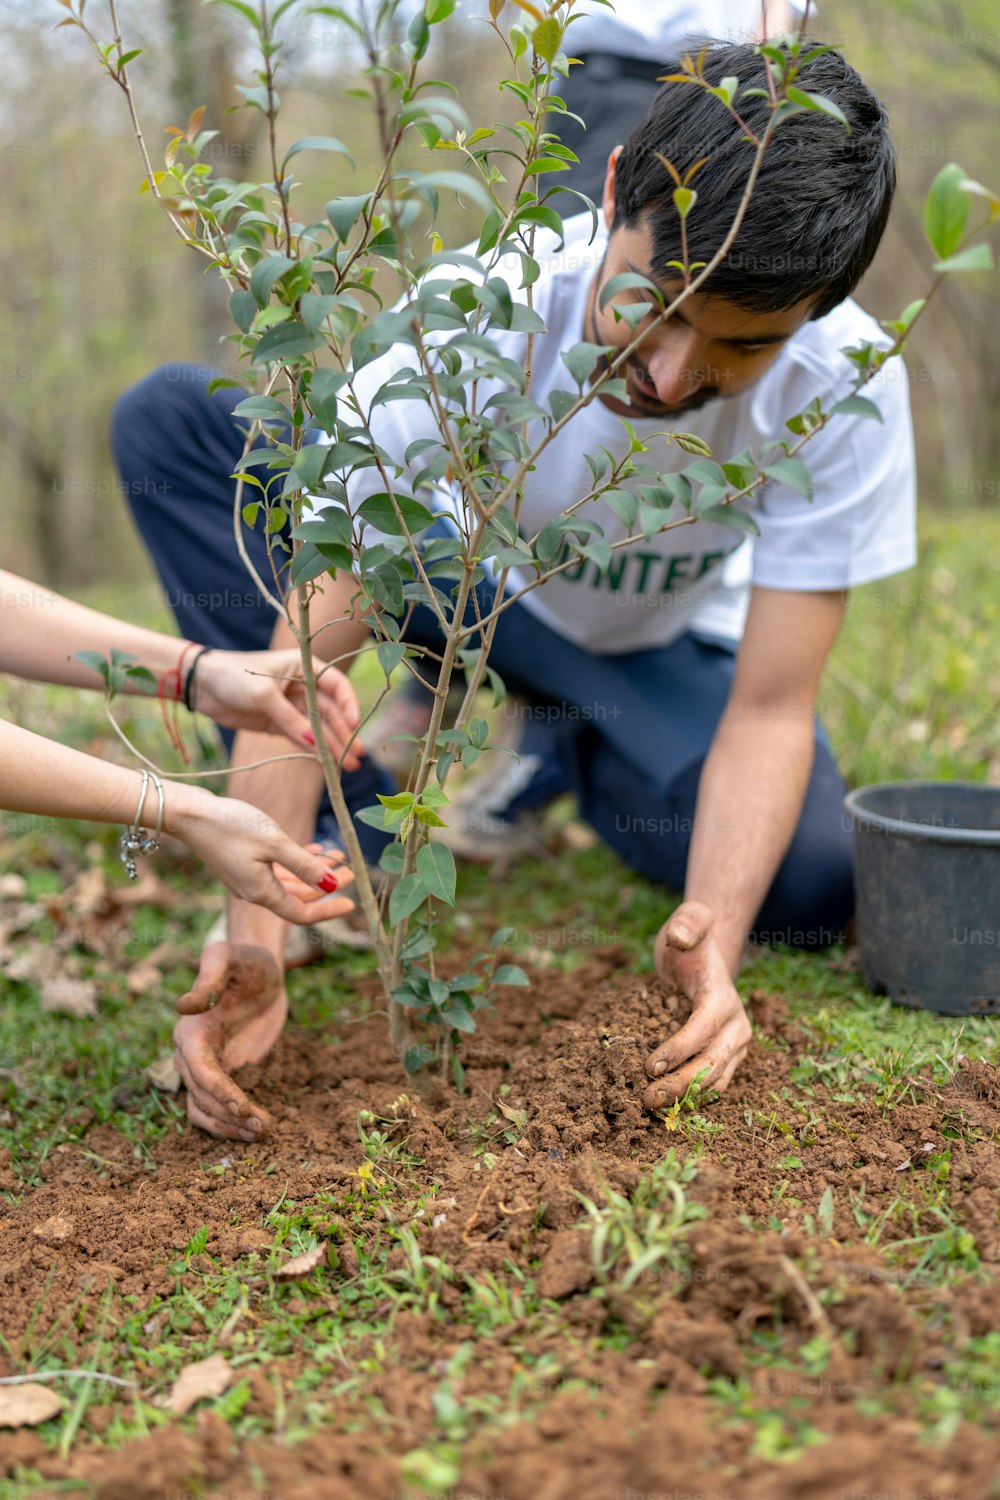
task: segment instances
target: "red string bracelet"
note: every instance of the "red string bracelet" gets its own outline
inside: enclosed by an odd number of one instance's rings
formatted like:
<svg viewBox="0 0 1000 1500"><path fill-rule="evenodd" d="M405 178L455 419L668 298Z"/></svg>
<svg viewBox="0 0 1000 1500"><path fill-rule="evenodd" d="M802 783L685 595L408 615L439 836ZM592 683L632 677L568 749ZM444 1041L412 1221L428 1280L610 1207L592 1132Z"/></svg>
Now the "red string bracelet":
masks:
<svg viewBox="0 0 1000 1500"><path fill-rule="evenodd" d="M185 659L190 652L199 649L196 643L188 642L182 648L175 667L163 673L158 682L157 694L161 709L164 725L171 743L180 755L184 764L189 764L189 758L184 745L180 728L178 706L183 700L184 675L183 668Z"/></svg>

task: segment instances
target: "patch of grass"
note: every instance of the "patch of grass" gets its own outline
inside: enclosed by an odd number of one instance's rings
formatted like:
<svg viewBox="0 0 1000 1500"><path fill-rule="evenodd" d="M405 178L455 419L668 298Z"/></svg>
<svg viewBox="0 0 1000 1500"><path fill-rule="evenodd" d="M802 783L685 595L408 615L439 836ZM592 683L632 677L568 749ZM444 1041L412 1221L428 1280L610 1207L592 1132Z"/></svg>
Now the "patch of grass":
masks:
<svg viewBox="0 0 1000 1500"><path fill-rule="evenodd" d="M690 1225L707 1217L704 1206L691 1202L683 1189L698 1175L696 1154L689 1155L682 1163L670 1149L661 1161L655 1164L630 1197L605 1185L601 1204L578 1191L575 1195L585 1208L587 1226L591 1236L591 1254L598 1284L626 1291L638 1284L646 1271L682 1271L687 1263L684 1240Z"/></svg>

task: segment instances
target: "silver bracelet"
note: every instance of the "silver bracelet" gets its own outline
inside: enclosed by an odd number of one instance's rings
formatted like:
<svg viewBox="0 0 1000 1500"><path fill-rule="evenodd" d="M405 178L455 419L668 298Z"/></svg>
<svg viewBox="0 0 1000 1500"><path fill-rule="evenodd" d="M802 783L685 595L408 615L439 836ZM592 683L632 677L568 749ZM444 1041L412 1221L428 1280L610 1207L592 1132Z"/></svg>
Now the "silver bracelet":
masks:
<svg viewBox="0 0 1000 1500"><path fill-rule="evenodd" d="M125 866L127 876L131 881L139 878L134 856L139 853L147 854L158 851L164 816L164 794L162 782L156 774L143 769L141 773L142 780L138 804L134 820L127 826L120 839L120 856ZM151 779L158 793L158 812L155 830L152 835L145 833L140 825L149 786Z"/></svg>

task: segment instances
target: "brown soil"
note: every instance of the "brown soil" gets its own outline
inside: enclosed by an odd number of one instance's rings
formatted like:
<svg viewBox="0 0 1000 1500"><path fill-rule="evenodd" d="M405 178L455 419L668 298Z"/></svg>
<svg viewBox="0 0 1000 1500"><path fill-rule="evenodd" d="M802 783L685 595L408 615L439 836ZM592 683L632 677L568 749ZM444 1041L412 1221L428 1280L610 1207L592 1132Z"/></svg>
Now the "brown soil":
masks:
<svg viewBox="0 0 1000 1500"><path fill-rule="evenodd" d="M515 1267L560 1303L562 1315L482 1337L452 1389L463 1403L506 1388L543 1353L562 1363L540 1413L466 1442L457 1495L563 1500L696 1496L749 1500L827 1500L878 1494L987 1500L998 1477L996 1433L964 1419L944 1446L924 1443L916 1404L963 1342L998 1326L1000 1283L961 1273L943 1290L888 1247L937 1225L888 1220L877 1248L864 1243L851 1200L876 1218L896 1200L901 1182L950 1146L949 1199L987 1266L1000 1259L997 1206L1000 1078L986 1062L968 1063L943 1092L925 1078L924 1102L880 1110L875 1102L835 1103L789 1081L806 1042L780 997L759 992L751 998L758 1043L726 1096L703 1112L718 1131L706 1137L683 1112L673 1132L641 1109L645 1054L684 1021L683 1009L654 982L623 978L621 954L611 950L573 975L543 975L485 1020L466 1055L469 1094L412 1102L406 1111L406 1149L423 1162L417 1177L447 1205L417 1223L421 1254L440 1257L458 1273L516 1284ZM303 1288L303 1305L335 1306L339 1281L356 1271L356 1245L380 1232L377 1216L349 1229L336 1204L357 1186L359 1109L385 1113L405 1082L385 1053L383 1017L344 1024L336 1041L291 1031L263 1066L244 1070L241 1083L268 1101L277 1128L258 1148L230 1147L191 1131L154 1144L155 1173L111 1127L95 1126L46 1161L43 1185L0 1217L0 1330L15 1351L27 1328L63 1320L65 1355L84 1365L107 1286L140 1308L175 1285L166 1268L201 1225L208 1225L207 1254L228 1264L270 1243L264 1220L282 1195L300 1208L323 1194L338 1260L323 1297ZM475 1334L462 1318L459 1287L443 1284L440 1313L397 1313L379 1379L327 1400L329 1426L291 1447L269 1432L278 1421L275 1393L304 1367L294 1354L270 1368L249 1367L249 1405L269 1433L234 1450L229 1427L211 1411L111 1453L92 1439L107 1428L116 1404L94 1406L68 1460L49 1455L37 1433L0 1433L0 1473L35 1464L49 1480L88 1480L99 1500L162 1500L202 1493L290 1500L362 1500L423 1494L401 1479L400 1456L442 1438L432 1401L452 1356ZM688 1195L708 1212L689 1229L687 1270L647 1276L631 1294L595 1288L579 1193L601 1202L604 1186L628 1196L670 1147L682 1158L701 1144L705 1153ZM736 1408L729 1419L710 1381L747 1379L754 1408L810 1425L828 1440L780 1464L749 1452L760 1421ZM834 1346L824 1374L805 1380L799 1348L822 1336ZM756 1368L762 1335L777 1330L791 1369ZM855 1403L890 1387L889 1409L863 1416ZM121 1391L116 1407L127 1417L131 1399ZM341 1366L323 1384L343 1385Z"/></svg>

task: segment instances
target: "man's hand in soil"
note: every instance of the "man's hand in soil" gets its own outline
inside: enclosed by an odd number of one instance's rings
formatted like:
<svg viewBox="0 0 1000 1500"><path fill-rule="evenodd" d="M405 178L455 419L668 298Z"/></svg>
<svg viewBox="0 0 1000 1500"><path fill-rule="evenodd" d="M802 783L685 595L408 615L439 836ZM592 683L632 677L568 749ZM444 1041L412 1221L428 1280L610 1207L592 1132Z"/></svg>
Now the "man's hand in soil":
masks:
<svg viewBox="0 0 1000 1500"><path fill-rule="evenodd" d="M191 1123L215 1136L252 1141L264 1134L272 1123L267 1111L252 1102L229 1076L236 1068L261 1059L274 1045L284 1027L288 1006L281 970L274 956L262 948L215 943L203 950L198 975L192 990L176 1003L180 1018L174 1030L177 1068L187 1088L188 1115Z"/></svg>
<svg viewBox="0 0 1000 1500"><path fill-rule="evenodd" d="M703 1088L726 1089L752 1040L752 1029L722 951L711 934L712 914L701 902L689 901L680 905L658 934L655 953L657 972L668 986L692 1002L692 1014L683 1028L649 1056L645 1068L654 1081L645 1092L644 1103L654 1111L682 1096L699 1073L709 1072L699 1080Z"/></svg>

